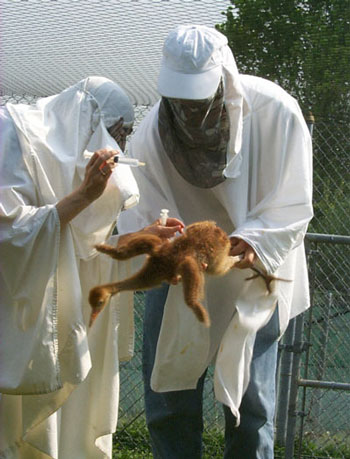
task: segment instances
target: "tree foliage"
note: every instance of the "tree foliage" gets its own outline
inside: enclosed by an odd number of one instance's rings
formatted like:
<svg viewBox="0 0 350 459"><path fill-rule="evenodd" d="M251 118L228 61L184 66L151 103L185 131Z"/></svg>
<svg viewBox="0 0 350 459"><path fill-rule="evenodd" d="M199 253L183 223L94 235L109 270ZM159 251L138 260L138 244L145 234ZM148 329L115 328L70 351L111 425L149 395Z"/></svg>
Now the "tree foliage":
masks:
<svg viewBox="0 0 350 459"><path fill-rule="evenodd" d="M264 77L278 83L296 97L305 113L311 111L319 118L325 119L334 118L349 121L350 115L350 0L231 0L232 4L224 14L226 20L217 27L228 39L240 72Z"/></svg>

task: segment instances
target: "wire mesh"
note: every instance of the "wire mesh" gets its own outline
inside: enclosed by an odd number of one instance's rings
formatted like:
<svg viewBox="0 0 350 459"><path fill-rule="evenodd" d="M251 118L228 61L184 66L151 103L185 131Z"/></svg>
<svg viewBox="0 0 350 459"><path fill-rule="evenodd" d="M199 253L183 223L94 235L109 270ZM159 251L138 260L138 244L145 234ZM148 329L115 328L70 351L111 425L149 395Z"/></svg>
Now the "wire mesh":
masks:
<svg viewBox="0 0 350 459"><path fill-rule="evenodd" d="M211 26L222 21L222 13L230 4L229 0L56 0L1 0L1 35L0 66L1 70L0 89L7 94L29 94L39 96L45 96L55 94L84 78L91 75L99 75L112 79L125 89L133 102L138 105L154 103L158 98L156 83L164 38L170 29L180 24L198 23Z"/></svg>
<svg viewBox="0 0 350 459"><path fill-rule="evenodd" d="M301 378L314 381L315 387L303 387L300 392L298 411L298 436L296 452L298 457L302 458L306 457L315 458L321 457L338 458L350 458L350 428L349 423L350 401L350 368L349 356L350 352L350 343L348 339L350 331L350 291L348 283L350 268L350 237L347 244L313 242L309 248L309 261L311 277L312 308L306 313L304 322L307 351L302 361L300 372ZM343 382L344 390L334 390L322 387L322 382L329 382L336 385Z"/></svg>
<svg viewBox="0 0 350 459"><path fill-rule="evenodd" d="M350 195L350 127L348 123L344 123L340 120L320 121L316 121L313 137L314 149L314 206L315 216L310 226L310 231L318 233L338 234L349 235ZM334 258L330 256L329 263L331 263Z"/></svg>

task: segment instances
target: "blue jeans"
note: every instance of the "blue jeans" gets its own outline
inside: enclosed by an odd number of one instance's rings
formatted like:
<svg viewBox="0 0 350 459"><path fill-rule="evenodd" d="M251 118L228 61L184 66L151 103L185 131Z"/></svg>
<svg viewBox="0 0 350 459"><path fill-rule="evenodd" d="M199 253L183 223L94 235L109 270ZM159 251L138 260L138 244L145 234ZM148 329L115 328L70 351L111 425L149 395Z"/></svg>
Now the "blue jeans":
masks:
<svg viewBox="0 0 350 459"><path fill-rule="evenodd" d="M166 284L160 288L149 291L146 296L144 327L143 356L143 370L145 397L146 420L151 439L154 458L161 459L196 459L202 457L202 443L203 421L202 400L205 372L198 382L196 389L191 390L156 393L150 387L150 381L168 287ZM251 369L251 380L240 407L241 418L240 427L235 427L235 418L228 407L224 406L225 424L225 459L273 459L274 429L273 422L275 406L275 376L276 370L279 328L277 308L269 323L257 333Z"/></svg>

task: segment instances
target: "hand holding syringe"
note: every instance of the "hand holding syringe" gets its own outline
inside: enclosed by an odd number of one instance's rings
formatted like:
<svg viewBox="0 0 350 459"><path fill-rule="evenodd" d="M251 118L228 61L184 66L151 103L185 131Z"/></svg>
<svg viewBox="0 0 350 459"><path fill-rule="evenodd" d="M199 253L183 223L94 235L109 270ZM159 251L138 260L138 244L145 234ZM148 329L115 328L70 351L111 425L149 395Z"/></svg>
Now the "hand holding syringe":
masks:
<svg viewBox="0 0 350 459"><path fill-rule="evenodd" d="M101 169L104 167L107 162L110 163L113 161L114 163L119 164L130 165L128 166L135 167L144 166L147 164L137 159L127 157L123 156L115 155L113 157L105 161L101 167ZM89 151L85 151L83 156L87 159L91 159L92 155L93 156L94 152ZM110 150L111 153L119 150Z"/></svg>
<svg viewBox="0 0 350 459"><path fill-rule="evenodd" d="M157 234L166 239L171 240L175 237L177 232L182 234L185 226L182 221L176 218L169 217L169 209L161 209L158 221L160 226L158 227L161 232ZM175 284L178 282L174 278L171 283ZM176 229L176 232L173 230Z"/></svg>

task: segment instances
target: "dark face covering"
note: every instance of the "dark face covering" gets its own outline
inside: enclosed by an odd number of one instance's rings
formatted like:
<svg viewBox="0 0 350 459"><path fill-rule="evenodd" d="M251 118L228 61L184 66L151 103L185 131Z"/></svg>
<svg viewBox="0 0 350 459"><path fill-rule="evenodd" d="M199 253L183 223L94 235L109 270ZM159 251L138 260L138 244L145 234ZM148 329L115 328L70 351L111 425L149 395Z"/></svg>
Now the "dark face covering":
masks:
<svg viewBox="0 0 350 459"><path fill-rule="evenodd" d="M202 188L211 188L221 183L225 180L223 173L226 166L226 154L229 137L229 123L223 100L223 85L221 81L215 96L204 100L187 100L162 98L159 110L158 128L164 149L180 175L188 182L195 186Z"/></svg>

